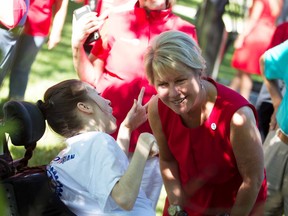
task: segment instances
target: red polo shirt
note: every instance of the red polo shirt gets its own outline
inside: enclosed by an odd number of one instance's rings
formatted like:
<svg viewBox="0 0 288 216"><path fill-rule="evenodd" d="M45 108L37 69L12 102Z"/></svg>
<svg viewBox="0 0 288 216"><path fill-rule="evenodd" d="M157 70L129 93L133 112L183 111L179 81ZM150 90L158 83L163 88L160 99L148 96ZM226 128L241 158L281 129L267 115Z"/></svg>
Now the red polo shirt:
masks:
<svg viewBox="0 0 288 216"><path fill-rule="evenodd" d="M111 13L103 28L107 30L107 34L101 36L102 38L96 42L91 52L96 56L105 62L105 70L104 74L96 86L97 90L102 93L102 96L110 100L113 108L113 113L117 120L118 127L132 106L134 98L136 100L142 86L146 88L143 100L145 104L156 92L153 86L149 85L145 73L143 60L144 54L152 39L162 32L169 30L178 30L186 33L196 40L196 33L195 26L188 22L173 14L171 8L159 11L150 11L148 15L145 9L139 7L137 2L133 10ZM143 132L152 132L147 121L140 127L132 133L131 138L130 151L134 151L139 134ZM112 136L117 137L117 132Z"/></svg>

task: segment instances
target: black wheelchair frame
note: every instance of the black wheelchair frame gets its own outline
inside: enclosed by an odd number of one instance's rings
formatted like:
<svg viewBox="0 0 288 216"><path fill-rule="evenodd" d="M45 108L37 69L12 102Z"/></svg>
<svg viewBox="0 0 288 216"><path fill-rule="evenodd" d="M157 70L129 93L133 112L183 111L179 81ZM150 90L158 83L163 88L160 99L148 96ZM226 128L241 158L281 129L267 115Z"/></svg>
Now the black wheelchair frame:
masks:
<svg viewBox="0 0 288 216"><path fill-rule="evenodd" d="M8 215L19 216L74 216L75 214L70 211L55 193L50 185L50 181L46 173L46 165L41 165L33 167L28 167L28 162L32 156L38 140L42 137L45 132L46 126L44 118L41 112L35 104L23 101L7 101L3 107L4 118L0 126L0 147L3 146L3 152L0 156L0 186L4 192L4 198L7 202L6 208ZM8 146L11 143L16 146L23 146L25 149L25 153L22 159L13 159Z"/></svg>

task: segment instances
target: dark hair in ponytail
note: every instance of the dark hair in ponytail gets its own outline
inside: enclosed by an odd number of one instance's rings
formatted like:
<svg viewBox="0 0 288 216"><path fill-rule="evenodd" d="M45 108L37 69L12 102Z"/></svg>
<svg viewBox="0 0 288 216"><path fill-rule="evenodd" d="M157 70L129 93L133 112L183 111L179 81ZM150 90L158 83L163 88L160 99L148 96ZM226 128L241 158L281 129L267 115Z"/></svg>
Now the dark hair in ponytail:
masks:
<svg viewBox="0 0 288 216"><path fill-rule="evenodd" d="M75 135L79 133L83 126L81 120L78 116L76 111L78 102L86 102L90 100L90 99L87 95L86 83L76 79L69 79L61 82L47 89L44 95L43 101L39 100L37 104L39 108L42 112L50 127L57 133L67 138Z"/></svg>

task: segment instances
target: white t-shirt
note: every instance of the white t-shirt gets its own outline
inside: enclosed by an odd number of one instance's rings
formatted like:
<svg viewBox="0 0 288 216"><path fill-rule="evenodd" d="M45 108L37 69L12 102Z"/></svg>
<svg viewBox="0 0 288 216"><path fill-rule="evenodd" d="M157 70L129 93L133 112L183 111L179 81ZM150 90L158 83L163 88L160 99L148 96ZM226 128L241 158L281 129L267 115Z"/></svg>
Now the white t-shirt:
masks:
<svg viewBox="0 0 288 216"><path fill-rule="evenodd" d="M135 216L150 216L155 215L152 206L151 201L145 196L144 192L140 189L139 194L135 203L134 208L130 211L123 210L115 203L110 194L114 186L117 182L124 174L129 164L128 158L111 136L105 133L99 132L88 132L67 139L67 147L62 151L58 155L47 167L47 173L53 180L56 192L63 202L78 216L96 216L112 216L116 215Z"/></svg>

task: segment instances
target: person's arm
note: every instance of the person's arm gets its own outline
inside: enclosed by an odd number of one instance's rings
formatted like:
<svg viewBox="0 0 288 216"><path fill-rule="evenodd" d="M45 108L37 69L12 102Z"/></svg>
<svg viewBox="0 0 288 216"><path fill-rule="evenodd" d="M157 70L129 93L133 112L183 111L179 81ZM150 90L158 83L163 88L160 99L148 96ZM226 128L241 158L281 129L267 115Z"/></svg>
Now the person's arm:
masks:
<svg viewBox="0 0 288 216"><path fill-rule="evenodd" d="M145 88L143 87L140 92L138 98L138 100L134 100L133 106L132 107L123 121L120 126L117 138L117 142L121 149L128 155L129 149L130 139L132 131L134 130L147 121L147 113L146 111L148 103L144 105L142 105L143 95L144 97Z"/></svg>
<svg viewBox="0 0 288 216"><path fill-rule="evenodd" d="M268 1L270 6L272 16L277 17L279 16L283 7L283 0L270 0Z"/></svg>
<svg viewBox="0 0 288 216"><path fill-rule="evenodd" d="M73 15L72 30L72 39L71 43L72 47L73 61L74 67L78 75L81 80L89 83L97 88L97 83L103 73L104 69L104 64L103 60L95 57L92 53L88 56L84 48L84 43L89 35L94 32L100 29L104 25L104 21L107 17L107 14L102 15L104 16L97 17L95 12L91 12L84 15L78 20Z"/></svg>
<svg viewBox="0 0 288 216"><path fill-rule="evenodd" d="M111 195L115 202L122 208L126 210L131 210L133 207L138 196L141 183L145 165L152 147L155 143L155 139L153 135L149 133L142 133L139 137L137 143L136 148L130 163L127 170L123 176L119 180L115 185L112 190Z"/></svg>
<svg viewBox="0 0 288 216"><path fill-rule="evenodd" d="M265 73L265 52L260 58L260 68L262 75L265 86L266 84L267 89L271 96L272 103L274 108L274 111L271 117L270 124L270 130L275 130L278 126L277 127L276 115L279 106L282 100L282 94L278 84L277 80L270 80L266 78Z"/></svg>
<svg viewBox="0 0 288 216"><path fill-rule="evenodd" d="M154 136L155 136L157 143L159 147L159 158L161 173L165 188L168 198L170 204L177 205L184 207L185 198L180 181L179 174L178 164L169 149L166 138L163 132L160 119L158 112L158 99L157 95L149 102L148 109L148 119Z"/></svg>
<svg viewBox="0 0 288 216"><path fill-rule="evenodd" d="M55 9L55 14L53 20L51 31L49 37L49 39L47 43L48 47L48 49L51 49L55 47L61 40L61 35L64 25L67 12L67 11L69 0L56 0L55 2L54 11Z"/></svg>
<svg viewBox="0 0 288 216"><path fill-rule="evenodd" d="M28 9L26 6L26 5L25 1L21 0L8 0L10 1L4 0L0 0L0 6L1 4L0 11L0 23L4 25L6 27L10 29L11 29L17 26L17 25L26 13Z"/></svg>
<svg viewBox="0 0 288 216"><path fill-rule="evenodd" d="M255 118L251 108L246 106L239 109L233 116L231 121L230 130L230 138L237 165L239 172L243 179L243 181L239 188L236 198L235 203L231 211L231 216L244 216L249 215L254 205L261 187L264 177L264 159L262 147L261 139L259 131L257 127ZM263 206L259 206L258 211L260 212L255 212L255 215L262 215L263 211Z"/></svg>

